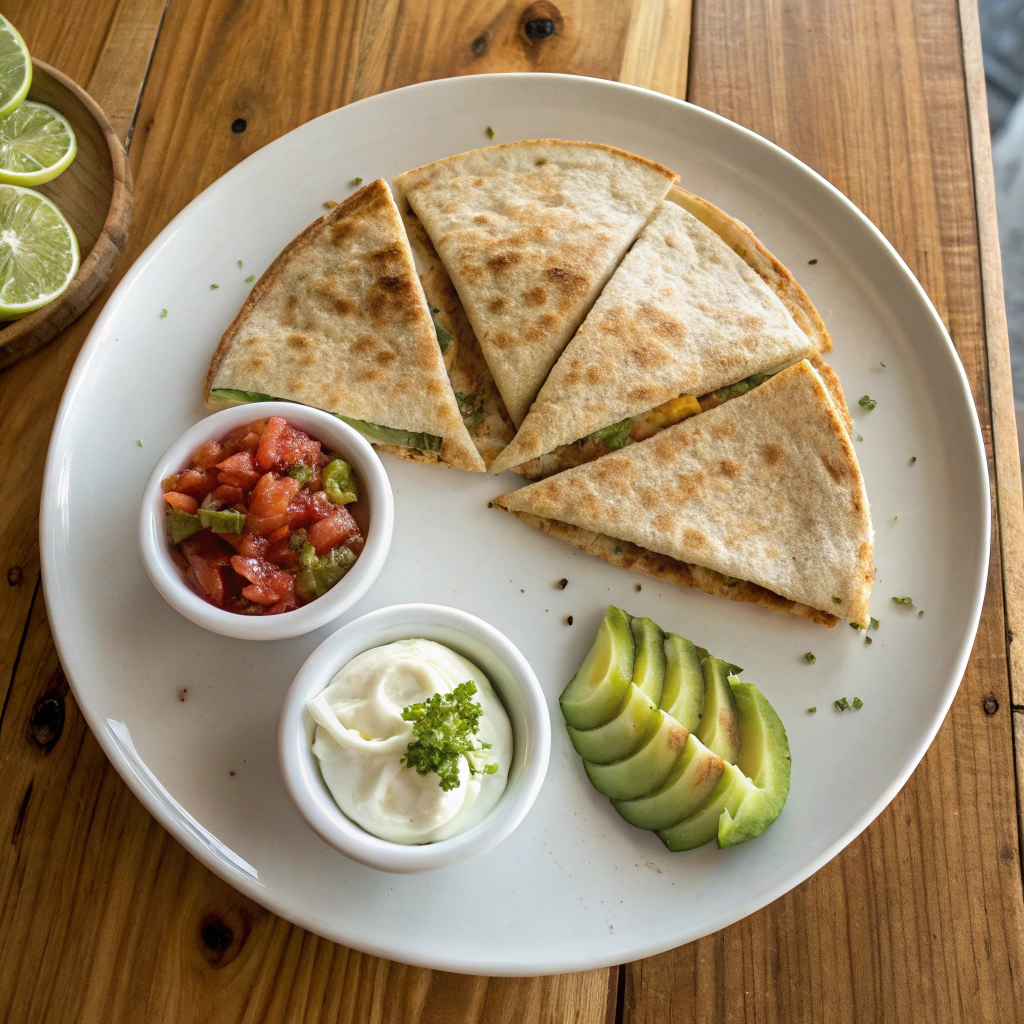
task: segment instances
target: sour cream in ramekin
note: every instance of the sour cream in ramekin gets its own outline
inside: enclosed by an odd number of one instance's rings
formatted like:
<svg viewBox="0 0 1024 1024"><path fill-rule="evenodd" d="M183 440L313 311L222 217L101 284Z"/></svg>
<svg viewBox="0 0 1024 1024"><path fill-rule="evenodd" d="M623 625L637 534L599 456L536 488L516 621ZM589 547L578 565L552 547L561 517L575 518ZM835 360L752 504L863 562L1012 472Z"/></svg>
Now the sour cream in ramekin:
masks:
<svg viewBox="0 0 1024 1024"><path fill-rule="evenodd" d="M323 691L306 704L317 725L312 749L319 762L322 776L341 810L366 831L382 839L401 844L423 844L451 838L473 827L492 810L505 788L513 750L511 725L505 710L484 673L470 661L441 644L419 638L398 641L363 652L342 668ZM497 763L494 773L472 772L465 756L460 759L460 785L444 792L434 771L421 775L400 761L414 738L412 722L402 719L402 710L439 694L449 693L466 680L474 682L477 692L472 698L482 708L475 742L491 746L474 756L477 768Z"/></svg>

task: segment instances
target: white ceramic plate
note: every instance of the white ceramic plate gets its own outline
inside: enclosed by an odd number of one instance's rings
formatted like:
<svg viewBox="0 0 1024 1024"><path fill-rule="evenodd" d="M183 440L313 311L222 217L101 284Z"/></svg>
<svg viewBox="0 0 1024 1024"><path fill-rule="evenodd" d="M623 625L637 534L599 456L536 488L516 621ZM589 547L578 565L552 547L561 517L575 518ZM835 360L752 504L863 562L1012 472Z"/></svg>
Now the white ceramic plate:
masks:
<svg viewBox="0 0 1024 1024"><path fill-rule="evenodd" d="M887 805L919 762L948 709L965 666L979 618L989 549L988 483L980 433L964 373L934 308L893 249L851 204L815 173L761 138L700 108L635 88L574 77L506 75L443 80L373 97L312 121L250 157L199 196L156 239L116 289L81 352L58 415L46 469L41 520L44 585L58 650L88 722L118 771L161 823L209 867L264 906L314 931L361 950L415 964L478 974L545 974L631 961L711 933L776 899L836 855ZM418 600L471 610L507 634L531 662L547 694L555 729L548 779L532 811L512 837L484 857L426 876L394 877L345 860L308 829L285 792L275 752L281 701L296 670L333 627L278 643L249 643L212 635L175 614L147 580L135 545L135 521L144 483L159 453L203 413L200 394L208 359L248 292L245 276L262 271L285 243L360 177L390 176L436 158L485 145L490 125L496 142L549 136L612 143L676 168L685 186L741 218L794 272L815 302L836 341L831 357L850 399L877 534L874 644L842 623L833 629L646 580L566 547L485 505L519 481L386 461L395 492L395 533L389 563L365 598L337 624L380 606ZM793 789L782 817L764 836L737 849L668 854L654 835L628 827L590 786L561 726L556 697L590 645L608 601L648 616L745 668L785 720L792 747ZM833 699L862 697L863 710L838 714ZM871 413L856 404L865 392L878 401ZM895 595L915 598L913 610L892 604Z"/></svg>

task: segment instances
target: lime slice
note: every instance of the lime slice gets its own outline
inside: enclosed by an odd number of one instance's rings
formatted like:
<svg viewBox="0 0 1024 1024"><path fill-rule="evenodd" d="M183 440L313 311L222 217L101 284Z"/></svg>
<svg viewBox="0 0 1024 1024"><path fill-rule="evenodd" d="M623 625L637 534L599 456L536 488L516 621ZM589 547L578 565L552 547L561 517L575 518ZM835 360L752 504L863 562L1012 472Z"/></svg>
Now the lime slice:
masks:
<svg viewBox="0 0 1024 1024"><path fill-rule="evenodd" d="M0 183L27 186L38 186L55 178L69 166L77 152L77 141L71 125L59 112L44 104L28 100L11 113L0 119Z"/></svg>
<svg viewBox="0 0 1024 1024"><path fill-rule="evenodd" d="M22 317L56 298L66 289L76 274L79 264L79 247L74 231L56 205L43 195L30 189L0 184L0 320L13 320Z"/></svg>
<svg viewBox="0 0 1024 1024"><path fill-rule="evenodd" d="M32 76L32 64L28 50L21 36L7 20L0 15L0 117L6 116L18 107L24 100L30 88Z"/></svg>

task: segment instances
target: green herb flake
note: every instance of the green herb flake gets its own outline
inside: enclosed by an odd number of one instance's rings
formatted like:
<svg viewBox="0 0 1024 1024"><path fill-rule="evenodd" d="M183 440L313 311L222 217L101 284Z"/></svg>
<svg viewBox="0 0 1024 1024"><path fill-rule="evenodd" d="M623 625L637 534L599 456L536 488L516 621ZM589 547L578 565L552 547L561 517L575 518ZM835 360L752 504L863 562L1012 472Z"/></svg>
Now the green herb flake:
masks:
<svg viewBox="0 0 1024 1024"><path fill-rule="evenodd" d="M243 267L243 261L241 260L237 260L237 267L240 269L244 268Z"/></svg>
<svg viewBox="0 0 1024 1024"><path fill-rule="evenodd" d="M605 445L609 450L614 451L633 443L630 434L634 421L629 417L618 422L594 431L589 435L589 439L595 443Z"/></svg>
<svg viewBox="0 0 1024 1024"><path fill-rule="evenodd" d="M484 403L487 393L485 389L472 394L465 394L456 390L454 393L461 417L467 429L471 429L479 424L485 418Z"/></svg>
<svg viewBox="0 0 1024 1024"><path fill-rule="evenodd" d="M159 318L163 318L167 316L168 315L168 311L166 308L162 309L159 315Z"/></svg>
<svg viewBox="0 0 1024 1024"><path fill-rule="evenodd" d="M621 545L617 545L614 549L614 554L620 554L622 550Z"/></svg>
<svg viewBox="0 0 1024 1024"><path fill-rule="evenodd" d="M254 274L250 274L249 276L244 279L246 283L249 283L254 281L255 280L255 276Z"/></svg>
<svg viewBox="0 0 1024 1024"><path fill-rule="evenodd" d="M363 179L360 175L351 180L351 185L357 187L361 185L363 181Z"/></svg>
<svg viewBox="0 0 1024 1024"><path fill-rule="evenodd" d="M834 701L834 705L840 712L845 711L850 709L850 705L846 697L841 698L841 699Z"/></svg>
<svg viewBox="0 0 1024 1024"><path fill-rule="evenodd" d="M871 616L869 624L869 630L877 631L880 625L879 620Z"/></svg>
<svg viewBox="0 0 1024 1024"><path fill-rule="evenodd" d="M892 601L895 603L907 606L912 606L913 602L912 598L908 597L892 597Z"/></svg>
<svg viewBox="0 0 1024 1024"><path fill-rule="evenodd" d="M856 440L859 442L863 442L863 440L864 440L862 435L858 433L856 436Z"/></svg>
<svg viewBox="0 0 1024 1024"><path fill-rule="evenodd" d="M840 597L834 596L833 596L832 600L834 604L839 605L842 603L842 599Z"/></svg>
<svg viewBox="0 0 1024 1024"><path fill-rule="evenodd" d="M426 701L406 706L402 712L402 719L413 723L413 738L400 762L416 770L419 775L426 775L434 771L438 776L441 789L446 792L458 788L462 782L459 775L460 759L465 756L471 774L493 774L499 769L496 763L478 767L473 755L490 748L490 743L475 743L482 711L480 704L471 699L478 691L473 681L465 681L448 694L435 694Z"/></svg>
<svg viewBox="0 0 1024 1024"><path fill-rule="evenodd" d="M812 714L816 713L817 709L816 706L812 706L807 709L808 713Z"/></svg>
<svg viewBox="0 0 1024 1024"><path fill-rule="evenodd" d="M290 467L287 472L288 476L299 481L300 487L304 486L313 475L312 469L308 466L303 464L297 464Z"/></svg>
<svg viewBox="0 0 1024 1024"><path fill-rule="evenodd" d="M898 514L893 516L893 523L897 522L899 517L898 518Z"/></svg>
<svg viewBox="0 0 1024 1024"><path fill-rule="evenodd" d="M884 362L880 362L880 367L884 369L886 368L886 364Z"/></svg>
<svg viewBox="0 0 1024 1024"><path fill-rule="evenodd" d="M924 610L922 609L918 611L918 617L920 617L924 615Z"/></svg>
<svg viewBox="0 0 1024 1024"><path fill-rule="evenodd" d="M215 283L210 285L210 290L215 290L219 288L218 284Z"/></svg>
<svg viewBox="0 0 1024 1024"><path fill-rule="evenodd" d="M441 352L445 354L454 340L452 335L449 331L439 324L436 318L439 308L427 305Z"/></svg>
<svg viewBox="0 0 1024 1024"><path fill-rule="evenodd" d="M866 628L862 623L856 622L851 621L849 624L853 629L858 630L863 630Z"/></svg>
<svg viewBox="0 0 1024 1024"><path fill-rule="evenodd" d="M816 656L811 652L807 652L804 656L805 661L810 664L816 663Z"/></svg>
<svg viewBox="0 0 1024 1024"><path fill-rule="evenodd" d="M870 645L873 643L873 639L869 636L865 636L865 644Z"/></svg>
<svg viewBox="0 0 1024 1024"><path fill-rule="evenodd" d="M858 400L858 404L867 411L873 410L876 406L877 402L868 395L864 395Z"/></svg>
<svg viewBox="0 0 1024 1024"><path fill-rule="evenodd" d="M813 258L808 261L808 265L816 265L818 262L817 258Z"/></svg>
<svg viewBox="0 0 1024 1024"><path fill-rule="evenodd" d="M493 129L491 126L487 126L486 130L486 134L489 139L493 139L495 134Z"/></svg>
<svg viewBox="0 0 1024 1024"><path fill-rule="evenodd" d="M917 460L917 456L912 456L910 459L908 464L913 465Z"/></svg>
<svg viewBox="0 0 1024 1024"><path fill-rule="evenodd" d="M857 710L860 710L863 706L864 702L858 697L855 697L852 703L852 707Z"/></svg>

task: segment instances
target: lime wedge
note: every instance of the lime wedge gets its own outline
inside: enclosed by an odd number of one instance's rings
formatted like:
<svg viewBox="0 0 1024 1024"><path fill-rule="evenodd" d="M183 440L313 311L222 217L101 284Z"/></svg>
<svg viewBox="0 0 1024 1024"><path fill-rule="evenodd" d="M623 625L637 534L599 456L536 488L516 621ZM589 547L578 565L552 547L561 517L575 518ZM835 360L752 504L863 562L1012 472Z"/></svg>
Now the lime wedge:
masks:
<svg viewBox="0 0 1024 1024"><path fill-rule="evenodd" d="M13 320L22 317L56 298L66 289L76 274L79 264L79 247L74 231L56 205L43 195L30 189L0 184L0 320Z"/></svg>
<svg viewBox="0 0 1024 1024"><path fill-rule="evenodd" d="M6 116L18 107L24 100L30 88L32 76L32 64L28 50L21 36L7 20L0 15L0 117Z"/></svg>
<svg viewBox="0 0 1024 1024"><path fill-rule="evenodd" d="M27 186L38 186L55 178L69 166L77 152L77 141L71 125L59 112L44 104L27 100L11 113L0 119L0 183Z"/></svg>

